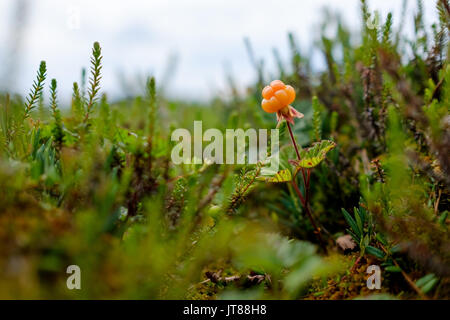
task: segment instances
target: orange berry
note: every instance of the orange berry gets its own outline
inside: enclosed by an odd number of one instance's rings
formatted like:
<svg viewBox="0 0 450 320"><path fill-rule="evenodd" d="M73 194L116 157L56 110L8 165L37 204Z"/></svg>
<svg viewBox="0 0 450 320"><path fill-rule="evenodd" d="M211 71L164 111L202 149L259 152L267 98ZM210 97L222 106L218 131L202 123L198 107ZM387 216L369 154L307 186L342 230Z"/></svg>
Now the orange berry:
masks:
<svg viewBox="0 0 450 320"><path fill-rule="evenodd" d="M263 98L268 99L269 99L273 96L274 92L272 88L273 87L267 86L263 89L262 94Z"/></svg>
<svg viewBox="0 0 450 320"><path fill-rule="evenodd" d="M285 85L282 81L278 80L273 80L268 87L267 85L262 91L263 99L261 105L264 111L271 113L277 112L282 109L286 107L295 100L295 90L290 85Z"/></svg>
<svg viewBox="0 0 450 320"><path fill-rule="evenodd" d="M289 104L291 104L295 99L296 95L295 91L293 87L289 85L287 85L285 91L287 94L289 98L288 103Z"/></svg>
<svg viewBox="0 0 450 320"><path fill-rule="evenodd" d="M275 96L279 102L285 106L290 104L291 101L288 99L290 99L288 93L287 94L286 90L279 90L275 92Z"/></svg>
<svg viewBox="0 0 450 320"><path fill-rule="evenodd" d="M272 96L269 101L270 101L271 104L274 109L280 109L284 106L283 105L275 96Z"/></svg>
<svg viewBox="0 0 450 320"><path fill-rule="evenodd" d="M282 89L285 89L286 85L280 80L275 80L271 82L270 85L275 92Z"/></svg>
<svg viewBox="0 0 450 320"><path fill-rule="evenodd" d="M273 96L268 100L263 98L262 105L263 110L269 113L272 113L276 112L280 109L280 102Z"/></svg>
<svg viewBox="0 0 450 320"><path fill-rule="evenodd" d="M268 110L270 110L270 105L268 100L264 99L263 99L261 103L261 105L264 111L270 113L272 112Z"/></svg>

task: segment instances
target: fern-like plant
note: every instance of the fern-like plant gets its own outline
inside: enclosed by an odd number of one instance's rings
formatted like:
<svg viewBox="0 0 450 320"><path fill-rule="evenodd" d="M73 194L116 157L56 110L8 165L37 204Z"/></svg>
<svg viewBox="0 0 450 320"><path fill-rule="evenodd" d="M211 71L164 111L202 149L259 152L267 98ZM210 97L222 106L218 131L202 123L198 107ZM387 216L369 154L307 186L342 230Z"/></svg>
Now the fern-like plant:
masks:
<svg viewBox="0 0 450 320"><path fill-rule="evenodd" d="M88 101L85 115L84 120L84 124L87 124L90 116L93 110L94 105L98 99L98 92L100 89L101 71L102 67L101 62L102 58L101 52L101 48L99 42L95 42L92 50L91 65L91 76L89 80L90 86L88 90Z"/></svg>
<svg viewBox="0 0 450 320"><path fill-rule="evenodd" d="M78 121L82 120L85 113L84 105L82 97L79 86L77 82L74 82L72 92L73 90L72 97L72 111Z"/></svg>
<svg viewBox="0 0 450 320"><path fill-rule="evenodd" d="M46 77L46 61L41 61L37 76L33 83L32 89L27 98L26 101L23 119L24 120L31 116L31 113L36 106L41 96L43 90L44 84Z"/></svg>
<svg viewBox="0 0 450 320"><path fill-rule="evenodd" d="M52 130L52 133L54 141L58 149L60 149L63 143L63 139L64 135L63 130L61 115L57 105L57 83L56 79L52 79L51 81L50 92L50 104L53 120L54 118L54 126Z"/></svg>

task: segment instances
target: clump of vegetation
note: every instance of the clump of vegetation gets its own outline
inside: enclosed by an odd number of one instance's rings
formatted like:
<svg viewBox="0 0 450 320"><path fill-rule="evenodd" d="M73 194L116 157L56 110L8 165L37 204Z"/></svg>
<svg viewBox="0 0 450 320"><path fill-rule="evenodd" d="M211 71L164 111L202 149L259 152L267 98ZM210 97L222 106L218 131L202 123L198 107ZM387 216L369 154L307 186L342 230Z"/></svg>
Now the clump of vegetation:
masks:
<svg viewBox="0 0 450 320"><path fill-rule="evenodd" d="M449 46L450 6L447 0L438 0L435 5L440 17L429 29L424 22L421 1L413 18L414 28L412 37L406 37L401 29L394 29L395 16L375 17L365 1L361 1L362 31L353 34L338 16L327 13L318 47L322 53L328 69L320 72L310 70L310 57L302 54L292 33L288 37L291 54L289 62L282 61L276 49L274 54L279 70L269 78L262 62L246 40L251 62L256 67L257 81L243 94L238 92L230 75L231 100L216 99L207 106L167 100L158 89L157 81L150 76L143 95L123 101L111 101L101 90L102 48L98 42L93 45L89 82L84 71L80 82L74 82L70 109L59 105L56 79L50 81L48 103L46 96L47 65L43 61L27 98L3 92L0 96L0 298L133 298L144 299L167 298L209 299L216 298L343 299L366 298L415 299L444 299L450 296L450 248L448 211L450 178L450 130L449 126L450 86ZM274 116L260 111L261 91L266 100L261 107L268 112L279 112L281 170L271 173L264 164L220 165L211 163L174 165L171 161L171 132L176 127L190 128L195 120L202 120L204 125L220 129L275 128ZM382 273L381 290L368 290L366 269L371 265L379 265ZM66 269L71 264L81 268L82 290L68 290ZM268 102L279 89L285 90L280 95L282 103ZM264 85L276 77L282 80L265 89ZM334 27L336 33L332 38L324 31Z"/></svg>

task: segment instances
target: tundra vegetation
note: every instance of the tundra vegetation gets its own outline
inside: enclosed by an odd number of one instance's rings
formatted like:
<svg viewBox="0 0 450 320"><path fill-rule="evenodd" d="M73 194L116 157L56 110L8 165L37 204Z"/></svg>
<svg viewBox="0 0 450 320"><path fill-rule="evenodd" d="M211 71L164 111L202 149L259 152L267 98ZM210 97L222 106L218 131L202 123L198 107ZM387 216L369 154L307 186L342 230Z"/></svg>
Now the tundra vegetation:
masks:
<svg viewBox="0 0 450 320"><path fill-rule="evenodd" d="M228 99L217 98L204 105L166 98L155 79L150 76L143 95L120 101L110 101L102 89L102 50L97 41L92 47L90 73L83 72L79 82L74 82L70 108L61 106L57 80L48 78L45 61L41 63L28 96L0 92L0 298L53 298L76 299L112 298L155 299L238 299L251 298L292 299L448 299L450 295L449 189L450 185L450 73L449 58L450 6L448 0L437 0L437 20L431 25L425 25L421 0L413 16L406 13L406 0L402 16L380 16L378 25L372 21L374 14L365 1L361 1L361 29L357 32L348 28L338 15L326 13L321 34L315 43L327 65L323 71L312 70L310 57L298 47L295 33L287 36L291 57L285 62L274 49L278 69L268 72L249 41L245 41L257 80L242 93L230 75ZM204 129L273 129L278 125L280 136L280 169L274 173L262 162L250 164L173 163L171 133L178 128L192 129L195 120L202 121ZM305 116L290 123L281 117L280 122L261 108L261 90L275 78L295 88L295 100L290 104ZM81 271L81 290L68 290L66 267L77 265ZM381 289L370 290L366 284L368 267L374 265L381 267ZM413 31L402 29L408 19L413 19Z"/></svg>

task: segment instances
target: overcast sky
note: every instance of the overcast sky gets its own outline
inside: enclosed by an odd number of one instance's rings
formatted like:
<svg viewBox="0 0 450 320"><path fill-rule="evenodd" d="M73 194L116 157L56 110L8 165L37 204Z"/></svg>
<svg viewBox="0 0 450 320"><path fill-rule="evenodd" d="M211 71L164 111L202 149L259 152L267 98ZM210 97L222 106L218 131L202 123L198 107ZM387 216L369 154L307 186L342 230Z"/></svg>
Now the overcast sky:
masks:
<svg viewBox="0 0 450 320"><path fill-rule="evenodd" d="M361 21L359 0L287 0L279 1L249 0L140 0L0 0L0 59L7 62L0 65L0 87L8 86L17 92L25 94L31 85L40 61L47 60L48 76L58 80L61 93L68 99L73 81L79 81L82 67L88 67L91 48L94 41L99 41L103 49L103 88L110 96L119 97L138 89L136 80L152 74L160 81L171 60L176 67L167 83L166 94L176 97L186 97L192 99L206 99L225 88L225 69L229 70L241 86L250 83L256 76L250 64L243 40L245 36L251 40L256 54L265 59L268 70L274 68L272 51L275 46L284 58L288 57L287 31L294 32L305 54L313 40L317 39L322 10L326 5L332 12L340 12L347 24L356 31ZM397 23L400 17L402 0L373 0L368 2L371 9L378 10L383 18L392 10ZM435 16L435 1L425 0L426 22L431 23ZM23 36L20 42L16 42L17 50L11 49L13 41L11 29L22 30ZM14 14L14 9L19 1L28 4L28 10L21 9L19 14ZM412 13L416 7L416 1L409 1L408 18L412 21ZM322 59L318 54L314 60L314 65L320 69ZM121 78L125 78L132 88L124 88Z"/></svg>

